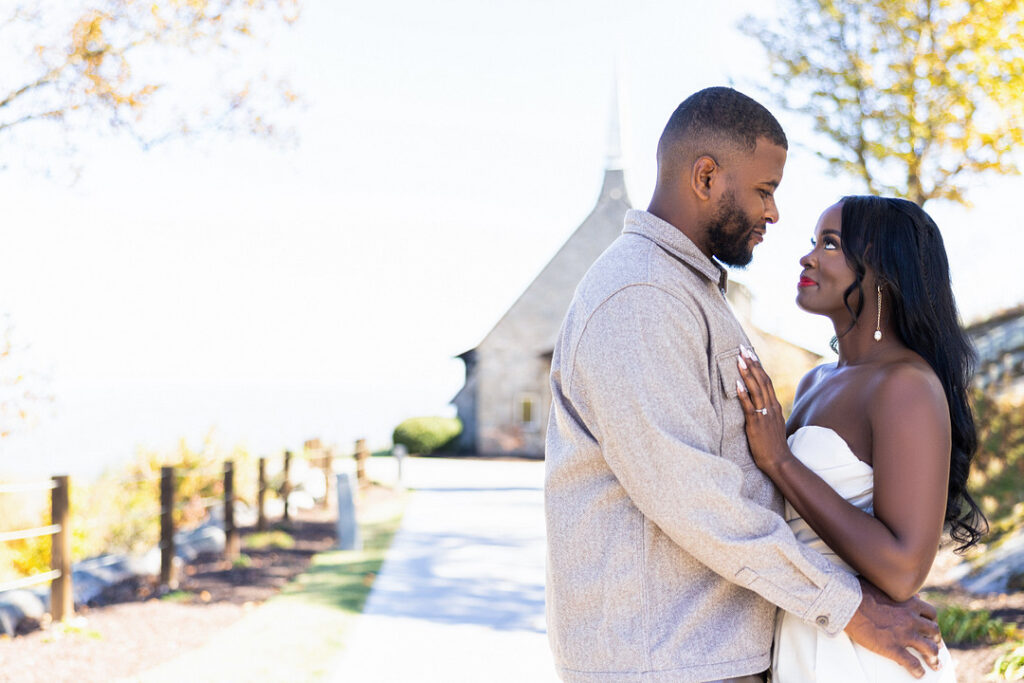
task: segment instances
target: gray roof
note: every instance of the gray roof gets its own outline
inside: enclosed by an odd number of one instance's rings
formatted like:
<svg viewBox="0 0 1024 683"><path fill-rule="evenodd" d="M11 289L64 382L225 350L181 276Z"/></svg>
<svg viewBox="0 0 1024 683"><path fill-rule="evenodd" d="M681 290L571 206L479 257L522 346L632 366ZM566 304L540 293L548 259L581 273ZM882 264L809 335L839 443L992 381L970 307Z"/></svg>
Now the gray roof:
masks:
<svg viewBox="0 0 1024 683"><path fill-rule="evenodd" d="M1000 360L1003 354L1018 351L1024 348L1024 305L998 313L988 319L970 326L966 330L977 351L979 368L989 363Z"/></svg>
<svg viewBox="0 0 1024 683"><path fill-rule="evenodd" d="M627 194L623 171L619 169L607 169L597 203L591 212L483 340L478 347L512 347L537 353L550 352L577 285L594 261L621 234L625 212L631 207Z"/></svg>

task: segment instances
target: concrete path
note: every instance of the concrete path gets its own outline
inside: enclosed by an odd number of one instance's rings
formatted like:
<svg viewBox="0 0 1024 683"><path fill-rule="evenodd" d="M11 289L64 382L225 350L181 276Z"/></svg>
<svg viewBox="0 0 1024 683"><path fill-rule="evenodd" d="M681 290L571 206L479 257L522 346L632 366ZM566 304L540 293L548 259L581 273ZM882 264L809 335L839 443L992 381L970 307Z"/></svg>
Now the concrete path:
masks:
<svg viewBox="0 0 1024 683"><path fill-rule="evenodd" d="M546 639L544 617L544 566L543 463L482 461L463 459L406 459L403 480L413 491L401 525L364 610L346 638L346 649L334 668L336 681L385 682L532 682L557 681ZM394 478L395 464L391 459L372 459L370 475L384 482Z"/></svg>

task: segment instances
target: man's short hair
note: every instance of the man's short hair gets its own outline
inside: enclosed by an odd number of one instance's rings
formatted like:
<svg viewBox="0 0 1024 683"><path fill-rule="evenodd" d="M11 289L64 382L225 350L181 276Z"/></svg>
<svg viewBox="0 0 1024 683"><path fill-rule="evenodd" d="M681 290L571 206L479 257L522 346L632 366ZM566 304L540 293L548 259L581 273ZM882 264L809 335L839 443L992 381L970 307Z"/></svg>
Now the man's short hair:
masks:
<svg viewBox="0 0 1024 683"><path fill-rule="evenodd" d="M672 114L659 141L658 150L659 165L690 166L697 158L707 155L720 162L723 155L738 151L753 152L759 138L788 150L788 142L780 123L763 105L740 92L728 87L710 87L695 93L682 102Z"/></svg>

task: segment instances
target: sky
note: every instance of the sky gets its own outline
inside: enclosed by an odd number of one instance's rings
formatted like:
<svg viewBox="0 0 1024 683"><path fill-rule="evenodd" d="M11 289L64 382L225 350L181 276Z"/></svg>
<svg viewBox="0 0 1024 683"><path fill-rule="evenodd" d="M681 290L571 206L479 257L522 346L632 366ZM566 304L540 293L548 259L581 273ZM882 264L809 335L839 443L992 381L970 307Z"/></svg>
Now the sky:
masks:
<svg viewBox="0 0 1024 683"><path fill-rule="evenodd" d="M54 399L37 408L33 428L0 440L0 472L91 472L131 455L138 446L167 449L181 437L196 442L212 428L219 442L271 455L315 436L349 451L356 437L387 447L393 427L409 416L455 414L448 402L461 386L464 368L455 356L477 344L589 212L597 198L604 167L613 75L619 72L625 168L632 205L645 208L655 180L654 150L663 125L679 101L704 86L730 84L761 99L768 72L760 45L734 28L745 13L767 16L774 10L760 2L719 3L586 0L496 2L395 0L372 3L306 0L302 17L290 30L277 32L260 58L289 76L304 104L290 114L298 141L288 148L248 138L207 138L141 151L132 141L102 134L79 154L83 173L74 184L26 168L67 164L59 154L43 157L23 138L9 138L3 148L12 162L1 173L0 312L7 313L20 349L10 363L47 378L38 385ZM802 118L774 109L793 143L778 199L781 214L747 270L732 273L755 294L755 323L767 330L823 353L832 331L826 321L802 314L793 303L799 264L820 211L844 194L864 191L855 180L833 175L812 153L819 144ZM1009 204L1024 180L984 177L973 184L971 210L934 202L927 207L944 232L960 309L967 320L1024 301L1024 282L1008 259L1019 220Z"/></svg>

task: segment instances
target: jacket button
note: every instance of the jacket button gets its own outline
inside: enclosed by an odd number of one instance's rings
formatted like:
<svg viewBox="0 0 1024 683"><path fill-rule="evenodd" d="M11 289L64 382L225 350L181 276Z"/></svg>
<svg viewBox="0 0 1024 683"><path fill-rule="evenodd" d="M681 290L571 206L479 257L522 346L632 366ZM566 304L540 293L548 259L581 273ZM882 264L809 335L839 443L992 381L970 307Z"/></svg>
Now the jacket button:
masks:
<svg viewBox="0 0 1024 683"><path fill-rule="evenodd" d="M829 624L829 620L827 616L821 615L816 618L816 623L819 627L823 628L827 628L828 624Z"/></svg>

